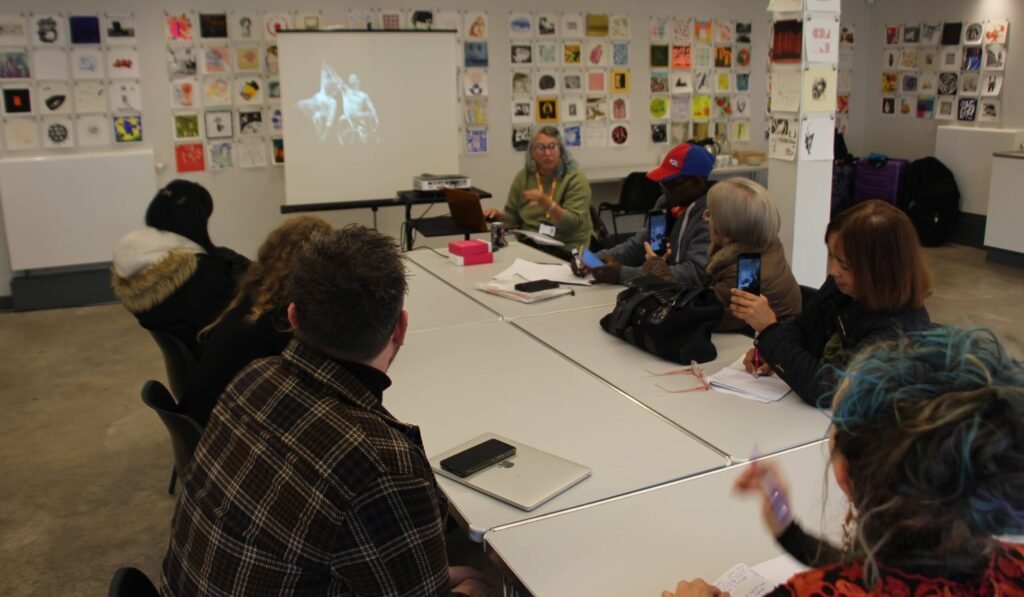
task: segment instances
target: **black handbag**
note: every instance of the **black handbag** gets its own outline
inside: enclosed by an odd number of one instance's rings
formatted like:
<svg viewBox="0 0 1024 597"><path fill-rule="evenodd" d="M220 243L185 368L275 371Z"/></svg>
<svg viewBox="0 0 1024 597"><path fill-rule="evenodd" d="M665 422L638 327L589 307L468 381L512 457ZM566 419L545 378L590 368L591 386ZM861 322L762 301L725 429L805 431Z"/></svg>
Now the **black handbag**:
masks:
<svg viewBox="0 0 1024 597"><path fill-rule="evenodd" d="M712 330L720 323L725 309L711 288L687 289L659 278L645 276L631 281L628 288L618 295L614 310L601 319L600 324L604 330L642 349L665 359L683 364L708 362L717 358L717 351L711 340Z"/></svg>

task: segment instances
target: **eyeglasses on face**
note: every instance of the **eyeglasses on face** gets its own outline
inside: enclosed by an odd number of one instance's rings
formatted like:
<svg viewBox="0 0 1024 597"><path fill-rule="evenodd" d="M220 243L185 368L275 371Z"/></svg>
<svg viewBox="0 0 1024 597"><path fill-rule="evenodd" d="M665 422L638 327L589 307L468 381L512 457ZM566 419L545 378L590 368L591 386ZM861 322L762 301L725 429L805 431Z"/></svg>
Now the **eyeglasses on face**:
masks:
<svg viewBox="0 0 1024 597"><path fill-rule="evenodd" d="M560 146L558 143L549 143L545 144L533 144L533 150L539 153L552 153L558 150Z"/></svg>

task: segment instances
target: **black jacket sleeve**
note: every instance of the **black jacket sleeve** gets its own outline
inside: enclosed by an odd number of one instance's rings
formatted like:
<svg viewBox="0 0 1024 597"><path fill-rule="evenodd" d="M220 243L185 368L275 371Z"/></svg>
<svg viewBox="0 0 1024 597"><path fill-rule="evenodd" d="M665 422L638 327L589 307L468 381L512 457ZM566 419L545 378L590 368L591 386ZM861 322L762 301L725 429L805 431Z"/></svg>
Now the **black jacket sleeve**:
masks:
<svg viewBox="0 0 1024 597"><path fill-rule="evenodd" d="M787 383L806 404L827 407L831 402L830 394L835 382L834 375L830 374L830 368L822 364L821 355L814 354L807 348L814 324L813 317L822 315L819 303L816 308L805 309L797 320L786 323L778 323L768 327L756 338L755 343L761 355L777 375Z"/></svg>
<svg viewBox="0 0 1024 597"><path fill-rule="evenodd" d="M812 568L839 563L842 559L842 551L831 544L806 532L794 521L777 540L779 544L786 552L805 565Z"/></svg>

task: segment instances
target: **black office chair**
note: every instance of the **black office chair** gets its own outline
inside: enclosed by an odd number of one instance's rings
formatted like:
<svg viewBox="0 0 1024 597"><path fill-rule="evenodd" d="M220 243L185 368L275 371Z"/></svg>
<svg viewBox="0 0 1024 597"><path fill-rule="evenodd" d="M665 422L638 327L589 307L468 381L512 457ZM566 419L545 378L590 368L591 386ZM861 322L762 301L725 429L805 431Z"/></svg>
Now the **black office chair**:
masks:
<svg viewBox="0 0 1024 597"><path fill-rule="evenodd" d="M802 305L802 309L806 308L810 304L811 300L815 298L818 292L818 288L800 285L800 290Z"/></svg>
<svg viewBox="0 0 1024 597"><path fill-rule="evenodd" d="M598 212L599 217L605 211L611 211L615 241L618 241L617 217L638 214L647 214L653 207L662 192L658 184L648 179L645 172L632 172L625 178L619 197L618 203L602 202L599 207Z"/></svg>
<svg viewBox="0 0 1024 597"><path fill-rule="evenodd" d="M162 383L151 379L144 384L141 394L143 402L158 414L168 431L171 441L174 454L174 464L168 490L169 494L173 495L177 477L184 472L185 468L190 462L203 431L203 427L196 421L190 417L179 412L178 407L170 393Z"/></svg>
<svg viewBox="0 0 1024 597"><path fill-rule="evenodd" d="M108 597L160 597L157 588L144 572L134 567L122 567L117 570L112 578L108 592Z"/></svg>
<svg viewBox="0 0 1024 597"><path fill-rule="evenodd" d="M180 404L182 400L186 389L194 373L196 366L196 358L186 345L177 337L169 333L153 330L148 330L156 342L162 353L170 387L172 394Z"/></svg>

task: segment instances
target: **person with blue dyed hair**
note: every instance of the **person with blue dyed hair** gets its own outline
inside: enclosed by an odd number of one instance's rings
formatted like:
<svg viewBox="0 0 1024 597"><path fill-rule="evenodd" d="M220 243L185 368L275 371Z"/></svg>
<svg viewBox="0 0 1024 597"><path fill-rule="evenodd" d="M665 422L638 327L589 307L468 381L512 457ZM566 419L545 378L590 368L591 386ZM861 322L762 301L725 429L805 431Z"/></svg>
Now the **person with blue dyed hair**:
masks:
<svg viewBox="0 0 1024 597"><path fill-rule="evenodd" d="M777 517L779 499L786 500L787 489L772 465L754 461L736 482L738 492L761 495L765 522L783 548L813 569L793 576L786 584L776 588L772 595L1024 595L1024 546L996 538L1024 532L1024 364L1011 358L991 331L936 327L871 347L854 358L841 379L832 407L833 426L830 443L834 476L850 503L846 540L840 549L807 535L791 517ZM675 595L718 595L718 590L699 580L679 583ZM770 474L776 482L763 483Z"/></svg>

